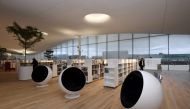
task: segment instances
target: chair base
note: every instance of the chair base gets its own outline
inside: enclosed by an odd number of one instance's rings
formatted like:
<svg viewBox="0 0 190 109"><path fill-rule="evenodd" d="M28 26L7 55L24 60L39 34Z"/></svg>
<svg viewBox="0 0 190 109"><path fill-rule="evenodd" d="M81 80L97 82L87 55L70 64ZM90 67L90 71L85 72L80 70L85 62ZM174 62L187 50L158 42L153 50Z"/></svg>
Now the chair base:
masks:
<svg viewBox="0 0 190 109"><path fill-rule="evenodd" d="M80 97L80 93L75 93L71 94L67 94L66 93L65 98L70 99L75 99Z"/></svg>
<svg viewBox="0 0 190 109"><path fill-rule="evenodd" d="M40 88L47 87L49 85L47 84L43 85L37 85L36 87Z"/></svg>

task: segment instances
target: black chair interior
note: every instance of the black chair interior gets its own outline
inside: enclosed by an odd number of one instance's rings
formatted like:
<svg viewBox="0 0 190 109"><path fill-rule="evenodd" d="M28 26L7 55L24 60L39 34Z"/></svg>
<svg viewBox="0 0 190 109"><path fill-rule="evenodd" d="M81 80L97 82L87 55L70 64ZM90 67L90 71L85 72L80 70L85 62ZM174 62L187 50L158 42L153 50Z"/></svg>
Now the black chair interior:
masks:
<svg viewBox="0 0 190 109"><path fill-rule="evenodd" d="M121 89L120 97L122 105L126 108L130 108L134 106L136 104L140 97L143 89L143 77L140 71L134 71L132 72L128 75L124 81L124 82Z"/></svg>
<svg viewBox="0 0 190 109"><path fill-rule="evenodd" d="M84 74L79 68L73 67L69 67L71 68L67 68L63 73L61 79L63 85L67 90L72 91L77 91L81 90L84 86L86 82L86 79Z"/></svg>
<svg viewBox="0 0 190 109"><path fill-rule="evenodd" d="M33 70L32 75L32 80L36 82L41 82L45 80L47 78L48 74L48 68L45 66L42 65L38 66Z"/></svg>

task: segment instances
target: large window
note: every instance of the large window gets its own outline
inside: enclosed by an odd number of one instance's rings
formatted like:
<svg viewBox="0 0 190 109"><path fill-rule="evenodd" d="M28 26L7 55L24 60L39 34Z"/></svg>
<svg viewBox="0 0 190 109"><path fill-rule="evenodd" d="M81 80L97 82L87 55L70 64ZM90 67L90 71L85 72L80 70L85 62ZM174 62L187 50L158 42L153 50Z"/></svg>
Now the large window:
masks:
<svg viewBox="0 0 190 109"><path fill-rule="evenodd" d="M42 53L44 52L40 53L40 59L44 59L44 54Z"/></svg>
<svg viewBox="0 0 190 109"><path fill-rule="evenodd" d="M131 58L132 56L132 40L122 40L124 41L120 41L120 51L124 51L128 52L128 57ZM126 53L126 55L127 55L127 54Z"/></svg>
<svg viewBox="0 0 190 109"><path fill-rule="evenodd" d="M60 59L62 55L62 52L60 47L58 50L57 48L57 58L59 58Z"/></svg>
<svg viewBox="0 0 190 109"><path fill-rule="evenodd" d="M90 44L89 47L89 58L92 58L96 56L96 44Z"/></svg>
<svg viewBox="0 0 190 109"><path fill-rule="evenodd" d="M68 55L71 56L73 55L73 47L68 47Z"/></svg>
<svg viewBox="0 0 190 109"><path fill-rule="evenodd" d="M120 34L120 38L118 39L123 40L128 39L132 39L132 34L130 33L126 34Z"/></svg>
<svg viewBox="0 0 190 109"><path fill-rule="evenodd" d="M65 43L62 43L62 47L68 47L68 43L67 42L63 42Z"/></svg>
<svg viewBox="0 0 190 109"><path fill-rule="evenodd" d="M148 37L150 35L148 34L134 34L134 36L132 37L137 38Z"/></svg>
<svg viewBox="0 0 190 109"><path fill-rule="evenodd" d="M88 41L86 40L89 38L85 37L82 37L81 40L81 45L86 45Z"/></svg>
<svg viewBox="0 0 190 109"><path fill-rule="evenodd" d="M98 35L97 40L98 38L98 43L102 42L106 42L106 35Z"/></svg>
<svg viewBox="0 0 190 109"><path fill-rule="evenodd" d="M62 48L62 53L63 55L67 55L67 48L65 47Z"/></svg>
<svg viewBox="0 0 190 109"><path fill-rule="evenodd" d="M67 49L68 48L64 47L62 49L62 57L63 59L67 59Z"/></svg>
<svg viewBox="0 0 190 109"><path fill-rule="evenodd" d="M74 46L73 49L73 55L79 55L78 49L77 46Z"/></svg>
<svg viewBox="0 0 190 109"><path fill-rule="evenodd" d="M89 41L89 44L92 44L96 43L96 36L89 36L88 41L89 39L88 43Z"/></svg>
<svg viewBox="0 0 190 109"><path fill-rule="evenodd" d="M108 52L107 56L108 60L109 58L118 59L119 58L118 53L119 55L118 50L118 41L113 41L115 42L108 42L108 50L107 54Z"/></svg>
<svg viewBox="0 0 190 109"><path fill-rule="evenodd" d="M153 36L151 37L150 38L150 56L154 58L158 57L161 58L162 54L168 54L168 36ZM159 55L161 56L158 56Z"/></svg>
<svg viewBox="0 0 190 109"><path fill-rule="evenodd" d="M88 46L86 45L82 45L81 48L81 55L85 57L89 56L88 55Z"/></svg>
<svg viewBox="0 0 190 109"><path fill-rule="evenodd" d="M161 58L162 65L164 70L168 69L172 70L172 66L173 67L177 68L173 65L187 65L190 59L190 35L176 35L154 34L149 34L143 33L145 34L120 33L122 34L110 34L85 36L81 36L81 54L83 58L90 58L97 57L97 56L101 58L138 58L142 57L147 58L151 57L154 58ZM54 52L54 56L57 59L63 58L67 60L68 56L77 55L78 55L78 39L73 39L64 42L60 44L53 48L52 49ZM41 55L44 53L39 53L35 55L38 59L40 59L45 58Z"/></svg>
<svg viewBox="0 0 190 109"><path fill-rule="evenodd" d="M190 35L170 35L169 38L169 45L170 49L169 47L169 53L172 54L190 54Z"/></svg>
<svg viewBox="0 0 190 109"><path fill-rule="evenodd" d="M73 43L74 41L73 46L78 46L79 39L78 38L74 39Z"/></svg>
<svg viewBox="0 0 190 109"><path fill-rule="evenodd" d="M149 53L149 41L148 37L146 38L142 38L134 39L134 57L138 56L137 57L139 56L137 55L143 55L143 57L147 57Z"/></svg>
<svg viewBox="0 0 190 109"><path fill-rule="evenodd" d="M106 56L106 43L98 43L98 56L103 57L103 52ZM106 58L105 56L104 58Z"/></svg>
<svg viewBox="0 0 190 109"><path fill-rule="evenodd" d="M73 40L69 40L68 43L68 47L74 46L73 45Z"/></svg>
<svg viewBox="0 0 190 109"><path fill-rule="evenodd" d="M56 57L57 53L57 49L53 48L53 56Z"/></svg>
<svg viewBox="0 0 190 109"><path fill-rule="evenodd" d="M118 39L118 34L109 34L108 37L108 42L111 41L117 41Z"/></svg>

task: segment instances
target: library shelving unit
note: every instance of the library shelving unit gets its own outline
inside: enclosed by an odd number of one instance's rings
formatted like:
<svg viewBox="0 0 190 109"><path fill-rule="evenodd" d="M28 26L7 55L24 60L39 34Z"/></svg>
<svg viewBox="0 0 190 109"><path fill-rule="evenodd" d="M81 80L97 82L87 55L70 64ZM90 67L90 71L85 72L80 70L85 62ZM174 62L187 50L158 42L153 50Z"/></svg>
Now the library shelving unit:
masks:
<svg viewBox="0 0 190 109"><path fill-rule="evenodd" d="M58 76L57 69L57 63L56 63L52 60L40 60L39 64L42 65L44 65L50 67L52 70L52 77L54 77Z"/></svg>
<svg viewBox="0 0 190 109"><path fill-rule="evenodd" d="M96 60L92 60L92 72L93 80L98 79L99 79L100 75L100 67L98 63L97 64Z"/></svg>
<svg viewBox="0 0 190 109"><path fill-rule="evenodd" d="M119 85L119 81L122 76L122 74L120 74L122 70L122 67L120 63L119 65L119 60L117 59L107 59L108 66L105 67L104 82L104 86L113 87L115 87ZM120 79L119 77L120 75Z"/></svg>
<svg viewBox="0 0 190 109"><path fill-rule="evenodd" d="M78 59L73 59L72 62L71 66L78 67L83 66L85 61L86 60Z"/></svg>
<svg viewBox="0 0 190 109"><path fill-rule="evenodd" d="M57 65L54 61L54 63L52 67L52 77L57 77L58 76L57 69Z"/></svg>
<svg viewBox="0 0 190 109"><path fill-rule="evenodd" d="M39 65L44 65L50 67L52 70L53 66L53 60L40 60L39 63Z"/></svg>
<svg viewBox="0 0 190 109"><path fill-rule="evenodd" d="M83 67L82 65L81 69L84 73L86 78L86 83L89 83L93 81L92 72L92 60L90 59L86 59L84 62Z"/></svg>
<svg viewBox="0 0 190 109"><path fill-rule="evenodd" d="M105 59L101 59L100 64L100 78L104 78L104 72L105 74L104 70L105 71L104 69L106 65L107 67L107 60Z"/></svg>
<svg viewBox="0 0 190 109"><path fill-rule="evenodd" d="M128 74L133 71L139 69L137 68L138 64L138 60L136 59L126 59L125 62L125 67L126 71L124 75L124 79L123 77L124 80Z"/></svg>
<svg viewBox="0 0 190 109"><path fill-rule="evenodd" d="M67 68L67 61L65 60L58 60L57 62L56 60L57 70L57 75L60 75L63 70Z"/></svg>
<svg viewBox="0 0 190 109"><path fill-rule="evenodd" d="M92 70L93 80L99 79L103 78L104 72L104 61L101 59L95 59L93 60L92 61Z"/></svg>
<svg viewBox="0 0 190 109"><path fill-rule="evenodd" d="M90 60L78 59L73 59L71 60L67 60L68 66L68 67L73 66L78 68L82 70L85 75L86 79L86 83L92 82L92 75L91 72L92 74L91 70L92 68L90 67L93 67L89 64L91 64L91 60L89 59Z"/></svg>
<svg viewBox="0 0 190 109"><path fill-rule="evenodd" d="M104 80L104 86L112 87L116 87L122 83L126 77L131 71L136 70L137 63L136 59L108 59L107 62L108 65L105 67Z"/></svg>
<svg viewBox="0 0 190 109"><path fill-rule="evenodd" d="M138 60L137 59L133 59L133 70L138 70L139 69L138 66Z"/></svg>
<svg viewBox="0 0 190 109"><path fill-rule="evenodd" d="M93 81L96 80L103 78L104 72L104 60L100 59L86 59L84 62L83 67L82 65L83 68L86 67L85 70L87 67L87 72L85 73L87 82L88 83Z"/></svg>

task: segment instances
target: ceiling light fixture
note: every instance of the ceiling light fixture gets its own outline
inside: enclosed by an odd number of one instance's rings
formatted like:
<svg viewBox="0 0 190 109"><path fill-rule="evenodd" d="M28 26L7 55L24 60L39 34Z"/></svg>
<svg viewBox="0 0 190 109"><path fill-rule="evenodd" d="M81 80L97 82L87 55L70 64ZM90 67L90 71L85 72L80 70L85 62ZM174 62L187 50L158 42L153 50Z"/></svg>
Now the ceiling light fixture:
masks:
<svg viewBox="0 0 190 109"><path fill-rule="evenodd" d="M110 16L106 14L100 13L91 13L93 14L89 14L84 17L85 20L90 23L103 23L109 20L110 18Z"/></svg>
<svg viewBox="0 0 190 109"><path fill-rule="evenodd" d="M9 49L10 51L14 51L18 53L24 53L24 49ZM35 51L27 50L26 52L27 54L31 54L36 53Z"/></svg>
<svg viewBox="0 0 190 109"><path fill-rule="evenodd" d="M42 32L43 35L46 36L49 34L46 32Z"/></svg>
<svg viewBox="0 0 190 109"><path fill-rule="evenodd" d="M76 35L77 33L77 31L70 29L69 29L63 28L65 29L60 29L59 31L64 34L69 35Z"/></svg>

